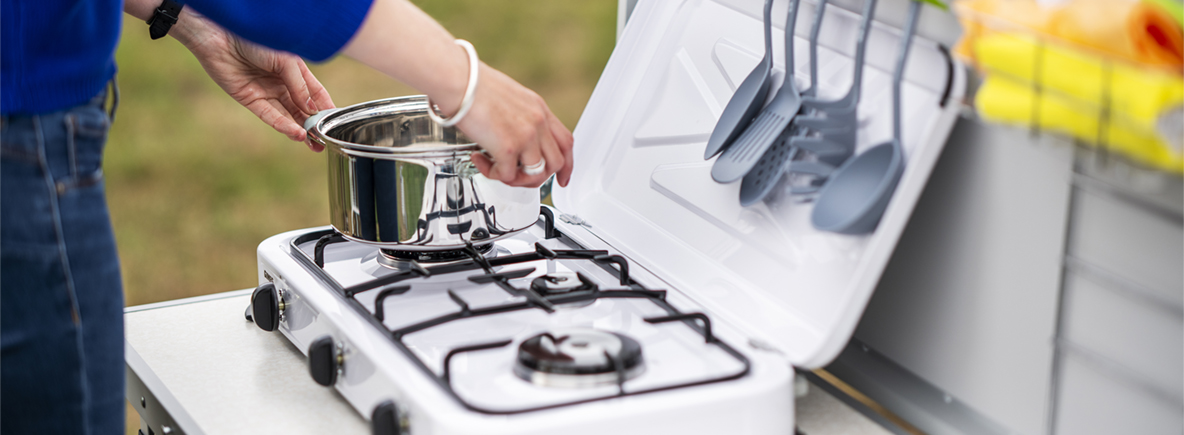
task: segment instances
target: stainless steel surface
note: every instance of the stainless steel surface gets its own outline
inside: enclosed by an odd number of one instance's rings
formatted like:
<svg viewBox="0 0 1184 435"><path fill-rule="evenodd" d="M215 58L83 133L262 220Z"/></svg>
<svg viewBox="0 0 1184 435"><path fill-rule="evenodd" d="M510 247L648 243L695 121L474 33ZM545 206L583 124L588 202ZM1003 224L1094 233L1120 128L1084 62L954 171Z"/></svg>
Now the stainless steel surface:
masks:
<svg viewBox="0 0 1184 435"><path fill-rule="evenodd" d="M539 201L537 189L512 187L481 175L470 161L470 154L480 149L455 128L442 128L427 116L427 99L421 95L373 101L335 110L313 121L308 129L310 141L325 145L328 162L330 221L334 228L351 240L393 249L408 250L440 250L461 248L468 242L485 244L529 226L537 219Z"/></svg>
<svg viewBox="0 0 1184 435"><path fill-rule="evenodd" d="M370 434L367 422L338 394L309 380L305 356L281 335L264 332L242 318L241 311L250 301L251 289L127 308L125 312L127 365L129 385L127 398L157 434L163 433L163 425L169 425L175 433L196 434ZM166 411L172 422L161 418L154 411ZM146 397L146 409L139 404L140 396ZM132 380L140 380L141 388L133 388Z"/></svg>

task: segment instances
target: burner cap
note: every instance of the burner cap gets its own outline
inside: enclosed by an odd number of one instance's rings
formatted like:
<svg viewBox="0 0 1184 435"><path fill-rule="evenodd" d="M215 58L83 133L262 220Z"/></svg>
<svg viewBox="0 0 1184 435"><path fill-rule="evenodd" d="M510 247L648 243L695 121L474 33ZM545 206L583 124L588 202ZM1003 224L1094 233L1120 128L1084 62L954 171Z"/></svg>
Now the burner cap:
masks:
<svg viewBox="0 0 1184 435"><path fill-rule="evenodd" d="M582 280L576 272L555 272L535 278L531 283L531 288L541 295L548 296L569 293L575 291L591 290L595 286Z"/></svg>
<svg viewBox="0 0 1184 435"><path fill-rule="evenodd" d="M520 343L515 373L521 378L541 386L558 387L587 387L617 384L623 372L624 379L630 379L640 374L643 370L641 346L637 341L629 337L616 333L587 328L558 330L534 336Z"/></svg>
<svg viewBox="0 0 1184 435"><path fill-rule="evenodd" d="M411 251L384 249L380 250L381 256L393 262L413 260L422 263L436 263L463 260L469 258L469 254L463 247L462 249L429 251ZM484 255L493 249L494 244L490 243L485 245L475 246L476 250Z"/></svg>

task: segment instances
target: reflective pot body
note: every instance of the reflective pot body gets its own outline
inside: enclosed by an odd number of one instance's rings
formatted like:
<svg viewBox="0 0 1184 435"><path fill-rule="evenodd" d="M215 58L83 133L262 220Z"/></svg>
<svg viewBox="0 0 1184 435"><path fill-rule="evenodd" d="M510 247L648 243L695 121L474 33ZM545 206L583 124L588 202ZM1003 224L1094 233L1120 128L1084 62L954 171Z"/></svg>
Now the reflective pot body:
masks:
<svg viewBox="0 0 1184 435"><path fill-rule="evenodd" d="M481 175L470 161L470 154L480 149L457 129L440 127L428 117L426 97L416 96L372 101L340 109L322 111L306 122L309 140L324 145L327 154L330 221L333 227L348 239L395 250L416 251L461 249L468 242L481 246L531 226L539 217L539 197L537 189L512 187Z"/></svg>

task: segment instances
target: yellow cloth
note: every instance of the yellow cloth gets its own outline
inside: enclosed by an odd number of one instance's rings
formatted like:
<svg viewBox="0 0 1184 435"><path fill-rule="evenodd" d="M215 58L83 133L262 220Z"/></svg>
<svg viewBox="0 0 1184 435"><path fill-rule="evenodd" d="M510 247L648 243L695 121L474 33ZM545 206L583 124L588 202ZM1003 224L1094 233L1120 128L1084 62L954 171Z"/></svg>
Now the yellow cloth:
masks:
<svg viewBox="0 0 1184 435"><path fill-rule="evenodd" d="M956 5L966 31L956 50L963 57L972 60L989 75L975 98L980 115L989 120L1025 126L1035 122L1039 128L1068 134L1087 143L1099 143L1149 166L1184 173L1179 145L1184 138L1162 138L1156 127L1161 117L1184 106L1184 59L1181 47L1183 39L1179 25L1159 6L1126 0L1076 0L1057 6L1043 6L1032 0L963 0ZM1039 116L1032 116L1037 107Z"/></svg>
<svg viewBox="0 0 1184 435"><path fill-rule="evenodd" d="M1168 10L1154 4L1132 0L1074 0L1053 6L1039 4L1034 0L964 0L957 3L957 9L962 20L965 37L956 50L961 54L973 58L972 45L977 38L997 32L1028 31L1088 48L1104 54L1137 63L1164 68L1177 73L1184 73L1184 32Z"/></svg>
<svg viewBox="0 0 1184 435"><path fill-rule="evenodd" d="M1122 154L1133 160L1155 168L1184 174L1184 157L1156 135L1154 130L1149 130L1131 122L1126 117L1114 117L1099 130L1099 108L1082 105L1079 101L1054 92L1043 92L1038 98L1032 87L1002 75L995 75L988 78L979 89L975 100L976 108L981 116L991 121L1021 126L1028 126L1037 121L1041 129L1067 134L1088 143L1096 144L1101 143L1111 151ZM1038 116L1034 116L1033 111L1038 109Z"/></svg>
<svg viewBox="0 0 1184 435"><path fill-rule="evenodd" d="M1067 98L1078 100L1078 104L1096 107L1096 114L1105 103L1110 104L1111 112L1119 116L1125 116L1139 128L1152 131L1160 114L1184 104L1184 79L1176 75L1156 70L1139 69L1124 63L1103 62L1099 58L1054 45L1045 44L1031 35L996 33L977 39L975 54L982 67L992 74L1003 74L1028 84L1039 83L1043 89L1064 94Z"/></svg>

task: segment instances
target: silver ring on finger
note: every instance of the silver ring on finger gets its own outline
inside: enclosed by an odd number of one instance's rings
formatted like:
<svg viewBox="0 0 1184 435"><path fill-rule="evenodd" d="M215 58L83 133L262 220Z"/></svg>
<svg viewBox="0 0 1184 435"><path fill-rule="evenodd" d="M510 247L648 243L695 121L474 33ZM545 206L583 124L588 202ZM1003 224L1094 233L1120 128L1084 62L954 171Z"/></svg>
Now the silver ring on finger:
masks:
<svg viewBox="0 0 1184 435"><path fill-rule="evenodd" d="M538 175L544 172L545 166L545 159L540 159L537 163L533 164L527 165L522 166L522 172L529 176L533 176Z"/></svg>

